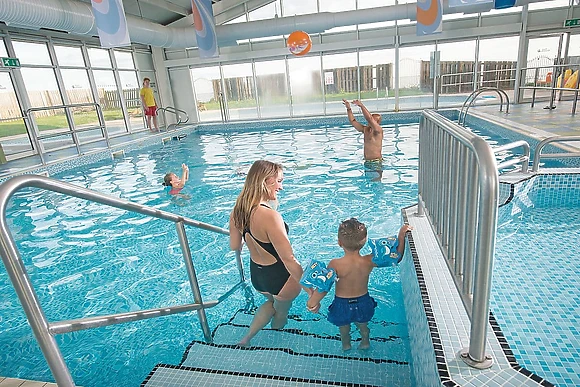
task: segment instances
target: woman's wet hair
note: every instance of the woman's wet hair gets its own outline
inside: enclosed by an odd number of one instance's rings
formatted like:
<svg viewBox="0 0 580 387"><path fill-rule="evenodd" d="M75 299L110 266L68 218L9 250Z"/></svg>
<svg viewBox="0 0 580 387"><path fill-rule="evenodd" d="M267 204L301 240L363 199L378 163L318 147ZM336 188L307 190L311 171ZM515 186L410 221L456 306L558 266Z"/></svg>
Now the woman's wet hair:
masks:
<svg viewBox="0 0 580 387"><path fill-rule="evenodd" d="M172 186L171 182L173 173L168 173L164 176L164 180L162 184L163 186L167 186L171 187Z"/></svg>
<svg viewBox="0 0 580 387"><path fill-rule="evenodd" d="M259 205L260 201L267 198L268 192L266 180L273 177L276 178L282 169L282 165L280 164L264 160L257 160L252 165L247 174L243 189L237 199L232 214L233 221L236 228L243 230L249 227L249 221L252 210Z"/></svg>
<svg viewBox="0 0 580 387"><path fill-rule="evenodd" d="M366 226L355 218L351 218L344 221L340 224L338 231L338 238L344 248L345 249L351 251L358 251L365 245L367 238L367 230Z"/></svg>

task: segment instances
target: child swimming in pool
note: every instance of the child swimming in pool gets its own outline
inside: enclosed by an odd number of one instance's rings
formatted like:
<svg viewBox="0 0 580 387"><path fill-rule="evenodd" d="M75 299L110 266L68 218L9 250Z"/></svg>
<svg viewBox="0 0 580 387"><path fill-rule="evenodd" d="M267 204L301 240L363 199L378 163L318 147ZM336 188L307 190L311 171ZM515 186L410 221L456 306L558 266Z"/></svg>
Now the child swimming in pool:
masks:
<svg viewBox="0 0 580 387"><path fill-rule="evenodd" d="M327 268L335 270L338 280L336 284L335 297L329 308L328 321L339 327L342 349L346 351L351 349L351 340L350 329L353 322L361 332L361 342L357 348L364 350L370 348L370 331L367 324L373 316L377 303L368 293L368 284L371 271L377 266L372 260L372 254L362 256L359 251L367 242L367 227L355 218L351 218L341 223L338 230L338 245L344 249L344 256L330 261ZM327 293L314 291L308 300L307 305L308 310L317 314L320 307L320 301ZM399 231L400 253L404 254L405 234L411 227L405 224Z"/></svg>
<svg viewBox="0 0 580 387"><path fill-rule="evenodd" d="M186 164L182 164L182 175L181 179L174 173L170 172L165 175L163 185L171 188L168 193L171 195L178 195L185 185L188 179L189 175L189 169Z"/></svg>

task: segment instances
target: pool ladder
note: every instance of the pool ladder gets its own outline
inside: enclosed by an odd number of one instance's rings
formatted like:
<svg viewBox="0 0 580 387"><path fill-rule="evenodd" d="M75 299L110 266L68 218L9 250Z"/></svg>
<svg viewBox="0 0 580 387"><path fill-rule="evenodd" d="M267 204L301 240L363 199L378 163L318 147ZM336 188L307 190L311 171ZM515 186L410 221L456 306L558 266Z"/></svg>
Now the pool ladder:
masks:
<svg viewBox="0 0 580 387"><path fill-rule="evenodd" d="M509 112L509 98L506 92L500 88L494 87L483 87L475 90L470 94L464 102L459 113L458 124L465 126L465 122L469 108L475 103L477 97L484 92L493 91L497 92L500 98L500 112L504 111L503 110L504 98L506 103L506 109L505 113L508 114Z"/></svg>
<svg viewBox="0 0 580 387"><path fill-rule="evenodd" d="M206 342L212 342L211 332L206 318L205 309L216 306L245 284L245 278L240 251L236 251L236 261L239 274L239 282L216 300L203 302L185 230L185 225L224 235L230 235L228 230L181 216L155 208L97 192L89 189L39 175L21 175L13 178L3 183L0 187L0 253L10 279L25 312L29 323L38 342L55 380L59 387L71 387L75 385L54 335L87 329L175 314L196 310ZM50 322L47 319L8 226L6 215L6 211L9 200L16 192L27 187L33 187L79 198L175 223L177 234L180 244L190 285L194 298L194 303L100 316L88 317L64 321Z"/></svg>
<svg viewBox="0 0 580 387"><path fill-rule="evenodd" d="M185 110L179 109L172 106L160 107L157 111L163 114L164 123L166 126L166 131L173 129L180 125L189 122L189 116ZM175 114L177 119L177 123L167 125L166 112Z"/></svg>

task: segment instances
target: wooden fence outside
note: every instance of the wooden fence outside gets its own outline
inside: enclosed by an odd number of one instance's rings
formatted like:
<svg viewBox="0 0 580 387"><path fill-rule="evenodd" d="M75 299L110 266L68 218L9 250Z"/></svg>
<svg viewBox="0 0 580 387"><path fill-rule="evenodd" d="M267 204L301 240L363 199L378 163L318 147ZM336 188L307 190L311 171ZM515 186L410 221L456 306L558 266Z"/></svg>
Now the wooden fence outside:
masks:
<svg viewBox="0 0 580 387"><path fill-rule="evenodd" d="M513 61L490 61L488 62L481 62L478 71L479 80L478 87L497 87L508 90L515 88L515 79L517 62ZM441 61L441 75L463 73L470 72L470 74L456 75L449 77L443 77L444 81L442 84L442 93L450 93L469 92L473 91L473 74L475 62L471 61ZM422 91L433 92L433 79L430 78L430 61L421 61L420 88ZM459 91L459 85L452 85L460 81L465 84L461 85L461 91Z"/></svg>
<svg viewBox="0 0 580 387"><path fill-rule="evenodd" d="M28 97L32 107L44 107L62 105L62 99L59 91L55 90L46 90L42 91L28 91ZM6 118L21 117L21 111L14 92L10 91L8 92L0 92L0 119ZM103 110L114 109L121 109L121 104L118 91L101 89L97 89L99 97L99 103ZM72 89L66 91L68 98L70 104L90 103L94 101L93 96L90 89ZM141 104L139 92L139 88L122 90L128 109L140 108ZM64 114L62 109L50 109L33 112L35 117L44 117ZM94 108L87 106L78 109L81 110L94 110Z"/></svg>

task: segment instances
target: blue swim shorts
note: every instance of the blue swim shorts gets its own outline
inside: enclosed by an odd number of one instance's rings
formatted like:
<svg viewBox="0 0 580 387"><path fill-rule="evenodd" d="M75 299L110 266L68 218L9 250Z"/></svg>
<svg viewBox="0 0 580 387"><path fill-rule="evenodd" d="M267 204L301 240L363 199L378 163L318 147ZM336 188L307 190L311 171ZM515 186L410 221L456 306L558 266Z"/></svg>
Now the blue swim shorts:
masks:
<svg viewBox="0 0 580 387"><path fill-rule="evenodd" d="M354 298L347 298L335 297L329 308L328 321L333 324L340 327L341 326L349 325L354 322L363 323L370 321L374 314L377 303L368 293L362 296Z"/></svg>

